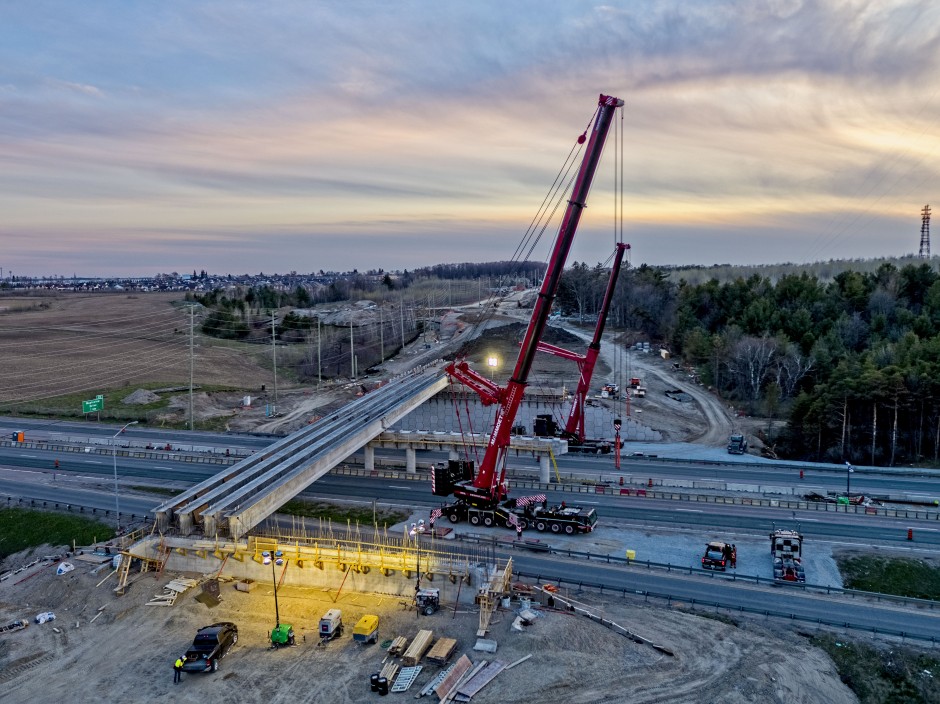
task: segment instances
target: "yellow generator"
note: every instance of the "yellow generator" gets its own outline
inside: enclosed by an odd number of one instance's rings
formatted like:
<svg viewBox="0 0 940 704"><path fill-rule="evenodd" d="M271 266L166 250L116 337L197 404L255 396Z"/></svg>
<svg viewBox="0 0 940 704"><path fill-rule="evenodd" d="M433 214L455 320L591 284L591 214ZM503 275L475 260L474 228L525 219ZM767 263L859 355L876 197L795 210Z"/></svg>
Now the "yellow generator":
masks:
<svg viewBox="0 0 940 704"><path fill-rule="evenodd" d="M375 615L363 615L356 624L353 631L353 640L360 643L376 643L378 639L378 633L379 617Z"/></svg>

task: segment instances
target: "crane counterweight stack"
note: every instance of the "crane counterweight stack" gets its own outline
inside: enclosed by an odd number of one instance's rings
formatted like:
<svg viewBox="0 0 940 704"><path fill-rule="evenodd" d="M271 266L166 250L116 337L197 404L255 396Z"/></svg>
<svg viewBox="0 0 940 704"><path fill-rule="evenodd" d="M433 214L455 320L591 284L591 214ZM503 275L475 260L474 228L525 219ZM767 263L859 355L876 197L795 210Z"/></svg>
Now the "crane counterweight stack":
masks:
<svg viewBox="0 0 940 704"><path fill-rule="evenodd" d="M498 505L508 497L505 483L506 461L514 421L523 397L529 374L557 292L567 257L573 241L616 109L623 106L623 100L601 94L592 130L551 255L513 371L504 389L474 371L464 362L451 363L446 370L448 374L476 391L485 405L496 404L497 409L493 427L480 468L473 478L458 479L452 475L453 493L459 503L449 516L462 514L467 506L488 511L509 510ZM435 493L441 494L448 489L436 481ZM514 524L515 514L511 512L507 523Z"/></svg>

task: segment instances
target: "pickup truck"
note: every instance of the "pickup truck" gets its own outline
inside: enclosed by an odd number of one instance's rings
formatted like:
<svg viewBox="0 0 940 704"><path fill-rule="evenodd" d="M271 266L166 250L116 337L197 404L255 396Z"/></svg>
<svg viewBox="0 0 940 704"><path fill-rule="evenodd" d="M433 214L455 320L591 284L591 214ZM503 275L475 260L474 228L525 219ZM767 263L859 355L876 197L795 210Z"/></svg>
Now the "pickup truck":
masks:
<svg viewBox="0 0 940 704"><path fill-rule="evenodd" d="M706 549L701 561L703 569L711 569L725 571L731 550L731 545L723 542L714 541L707 544Z"/></svg>
<svg viewBox="0 0 940 704"><path fill-rule="evenodd" d="M238 640L238 630L236 624L229 622L219 622L198 630L192 645L185 655L185 661L182 668L184 672L216 672L220 661Z"/></svg>

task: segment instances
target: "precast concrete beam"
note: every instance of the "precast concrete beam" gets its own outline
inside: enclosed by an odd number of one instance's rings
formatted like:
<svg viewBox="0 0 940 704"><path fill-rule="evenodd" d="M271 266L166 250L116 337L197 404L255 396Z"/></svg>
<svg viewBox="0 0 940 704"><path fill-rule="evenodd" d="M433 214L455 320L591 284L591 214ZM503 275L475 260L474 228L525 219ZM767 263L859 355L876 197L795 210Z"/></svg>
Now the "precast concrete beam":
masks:
<svg viewBox="0 0 940 704"><path fill-rule="evenodd" d="M370 445L366 445L363 449L364 449L364 469L367 471L373 471L375 467L374 458L375 456L374 451L374 447Z"/></svg>

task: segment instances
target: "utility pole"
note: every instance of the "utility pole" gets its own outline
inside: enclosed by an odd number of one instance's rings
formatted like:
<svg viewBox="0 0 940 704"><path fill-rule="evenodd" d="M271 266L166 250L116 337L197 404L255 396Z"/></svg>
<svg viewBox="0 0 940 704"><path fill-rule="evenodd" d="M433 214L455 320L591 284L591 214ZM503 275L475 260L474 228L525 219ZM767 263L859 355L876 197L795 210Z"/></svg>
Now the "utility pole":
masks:
<svg viewBox="0 0 940 704"><path fill-rule="evenodd" d="M930 248L929 227L931 210L929 205L925 205L921 211L922 219L921 238L919 252L919 257L923 259L930 259Z"/></svg>
<svg viewBox="0 0 940 704"><path fill-rule="evenodd" d="M278 400L277 387L276 351L276 339L275 316L275 312L272 308L271 316L272 314L272 352L273 370L274 392L274 403L272 411L272 416L277 416L277 404Z"/></svg>
<svg viewBox="0 0 940 704"><path fill-rule="evenodd" d="M385 358L384 349L384 324L383 320L381 306L379 310L380 318L379 330L380 334L380 363L384 363Z"/></svg>
<svg viewBox="0 0 940 704"><path fill-rule="evenodd" d="M195 306L191 304L190 309L191 318L190 325L190 373L189 396L189 427L190 431L194 431L194 400L193 396L194 368L194 314Z"/></svg>
<svg viewBox="0 0 940 704"><path fill-rule="evenodd" d="M353 327L352 320L350 320L349 331L350 329L350 348L351 370L351 376L355 381L355 361L354 344Z"/></svg>
<svg viewBox="0 0 940 704"><path fill-rule="evenodd" d="M403 293L401 297L400 314L400 333L401 347L403 353L404 351L405 342L404 339L404 298Z"/></svg>
<svg viewBox="0 0 940 704"><path fill-rule="evenodd" d="M318 316L317 321L317 361L318 375L317 373L318 381L317 388L320 389L322 379L321 350L321 337L320 320Z"/></svg>

